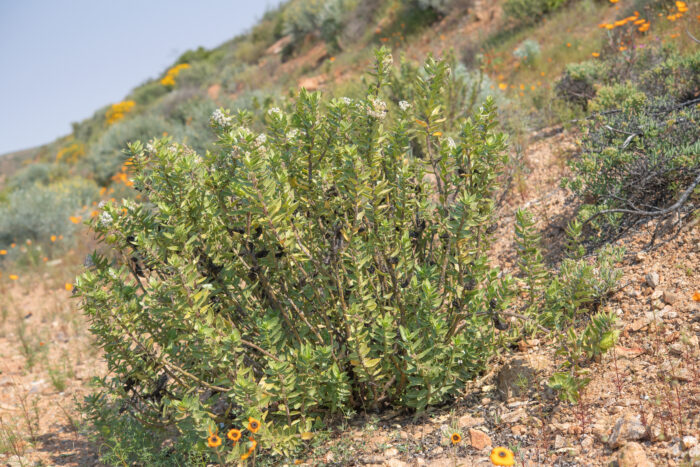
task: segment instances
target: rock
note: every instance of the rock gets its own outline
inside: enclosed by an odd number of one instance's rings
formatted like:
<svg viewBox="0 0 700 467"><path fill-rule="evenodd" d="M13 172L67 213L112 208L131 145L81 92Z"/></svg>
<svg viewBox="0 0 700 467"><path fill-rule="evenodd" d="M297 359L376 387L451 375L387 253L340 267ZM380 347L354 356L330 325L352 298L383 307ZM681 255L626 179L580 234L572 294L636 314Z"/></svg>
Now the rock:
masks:
<svg viewBox="0 0 700 467"><path fill-rule="evenodd" d="M619 467L652 467L655 465L648 460L643 447L639 443L633 442L627 442L620 450L618 454L618 459L617 459Z"/></svg>
<svg viewBox="0 0 700 467"><path fill-rule="evenodd" d="M627 329L633 332L637 332L641 330L647 326L649 322L646 318L639 318L629 325Z"/></svg>
<svg viewBox="0 0 700 467"><path fill-rule="evenodd" d="M590 450L593 446L594 442L594 438L590 436L584 436L582 440L581 441L581 447L586 451Z"/></svg>
<svg viewBox="0 0 700 467"><path fill-rule="evenodd" d="M405 462L398 459L388 459L390 460L386 461L384 465L388 467L407 467L410 465L409 464Z"/></svg>
<svg viewBox="0 0 700 467"><path fill-rule="evenodd" d="M273 44L266 50L266 54L272 55L281 53L284 48L291 43L293 39L291 34L290 34L283 37Z"/></svg>
<svg viewBox="0 0 700 467"><path fill-rule="evenodd" d="M331 453L330 450L325 456L324 460L325 460L326 463L330 464L334 462L335 460L335 456L332 451Z"/></svg>
<svg viewBox="0 0 700 467"><path fill-rule="evenodd" d="M639 416L633 416L629 414L625 414L616 421L611 434L608 440L608 445L612 448L616 448L621 446L628 441L634 441L644 439L647 435L647 428L643 425Z"/></svg>
<svg viewBox="0 0 700 467"><path fill-rule="evenodd" d="M565 437L561 435L556 435L554 443L554 449L557 450L567 447L567 443Z"/></svg>
<svg viewBox="0 0 700 467"><path fill-rule="evenodd" d="M684 449L688 450L698 445L698 441L696 437L692 436L687 436L683 437L682 442Z"/></svg>
<svg viewBox="0 0 700 467"><path fill-rule="evenodd" d="M645 280L646 284L650 287L655 289L659 284L660 282L659 274L655 272L651 272L647 274L646 273Z"/></svg>
<svg viewBox="0 0 700 467"><path fill-rule="evenodd" d="M519 421L527 416L527 412L526 412L525 408L520 408L516 410L503 415L500 420L505 423L514 423Z"/></svg>
<svg viewBox="0 0 700 467"><path fill-rule="evenodd" d="M663 296L663 300L666 304L670 305L674 305L680 298L678 294L672 292L666 291L664 291Z"/></svg>
<svg viewBox="0 0 700 467"><path fill-rule="evenodd" d="M502 368L497 377L497 386L500 393L506 400L527 393L528 389L534 386L534 380L537 373L547 368L550 362L544 357L532 355L514 357Z"/></svg>
<svg viewBox="0 0 700 467"><path fill-rule="evenodd" d="M512 433L517 436L523 435L527 433L528 431L527 427L523 425L519 424L518 424L511 427L511 433Z"/></svg>
<svg viewBox="0 0 700 467"><path fill-rule="evenodd" d="M650 299L653 300L657 300L661 298L663 296L664 292L661 290L656 290L651 294Z"/></svg>
<svg viewBox="0 0 700 467"><path fill-rule="evenodd" d="M480 417L474 417L469 414L466 414L458 419L458 426L461 428L470 428L475 427L484 423L486 421Z"/></svg>
<svg viewBox="0 0 700 467"><path fill-rule="evenodd" d="M682 344L678 342L669 346L669 353L672 355L677 356L679 357L683 355L683 353L684 349Z"/></svg>
<svg viewBox="0 0 700 467"><path fill-rule="evenodd" d="M688 456L692 459L700 458L700 444L695 446L688 451Z"/></svg>
<svg viewBox="0 0 700 467"><path fill-rule="evenodd" d="M470 441L471 446L478 450L483 450L483 449L492 445L492 441L488 435L482 431L473 429L469 429Z"/></svg>
<svg viewBox="0 0 700 467"><path fill-rule="evenodd" d="M384 452L384 456L387 458L391 458L395 457L399 455L399 452L397 448L393 447L392 448L386 449Z"/></svg>

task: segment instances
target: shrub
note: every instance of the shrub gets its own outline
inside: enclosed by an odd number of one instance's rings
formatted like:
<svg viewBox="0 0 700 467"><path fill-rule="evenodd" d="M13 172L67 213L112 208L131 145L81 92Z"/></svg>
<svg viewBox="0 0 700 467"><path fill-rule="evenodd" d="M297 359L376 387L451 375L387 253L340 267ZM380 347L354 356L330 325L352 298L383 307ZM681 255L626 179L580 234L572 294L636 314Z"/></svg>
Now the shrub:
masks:
<svg viewBox="0 0 700 467"><path fill-rule="evenodd" d="M339 46L337 40L343 25L342 19L347 6L348 0L297 0L291 3L284 11L284 34L291 34L296 44L309 34L316 34L333 49Z"/></svg>
<svg viewBox="0 0 700 467"><path fill-rule="evenodd" d="M61 182L43 186L37 184L20 188L9 194L6 204L0 205L0 246L27 239L47 242L51 235L63 235L67 237L73 233L76 227L69 219L79 207L90 203L98 197L98 190L94 182L80 178L72 178Z"/></svg>
<svg viewBox="0 0 700 467"><path fill-rule="evenodd" d="M532 39L526 39L514 50L513 55L518 59L524 64L529 65L533 63L539 56L541 52L538 42Z"/></svg>
<svg viewBox="0 0 700 467"><path fill-rule="evenodd" d="M507 305L509 284L486 261L497 180L506 160L503 135L496 132L495 109L490 99L468 120L460 120L453 143L447 139L443 103L449 74L446 63L428 59L412 100L398 109L385 105L384 89L389 75L390 55L382 48L364 98L322 101L320 94L301 91L290 114L273 107L266 115L266 130L258 135L224 112L216 111L212 119L219 136L220 150L203 156L165 139L147 145L132 144L136 187L143 194L143 204L108 205L92 227L103 241L113 246L119 258L132 258L116 265L96 254L93 267L77 280L78 294L113 376L100 381L101 391L89 404L113 437L120 423L163 427L151 435L153 442L174 438L184 453L206 453L204 437L217 424L241 427L250 416L263 420L258 446L271 453L289 455L301 434L345 414L389 406L423 409L459 393L463 383L479 372L492 351L492 327L489 314ZM425 158L411 156L412 139L425 142Z"/></svg>
<svg viewBox="0 0 700 467"><path fill-rule="evenodd" d="M555 89L558 97L567 102L583 109L587 109L589 101L594 98L596 94L595 83L600 79L603 72L603 68L600 62L592 61L588 61L580 63L568 64L562 77L557 83Z"/></svg>
<svg viewBox="0 0 700 467"><path fill-rule="evenodd" d="M68 170L66 166L62 164L42 163L33 163L19 170L7 181L7 186L10 191L25 188L31 188L34 184L47 185L55 181L59 180L68 176Z"/></svg>
<svg viewBox="0 0 700 467"><path fill-rule="evenodd" d="M651 219L658 220L651 242L652 246L660 234L671 232L681 226L694 210L697 197L692 191L700 182L700 143L697 130L700 120L700 109L695 105L698 93L698 80L688 71L698 64L698 54L687 58L672 57L640 76L638 83L631 82L602 87L590 107L599 112L584 122L581 154L569 161L574 175L563 183L572 189L581 203L579 217L586 227L597 233L593 244L613 240ZM668 81L668 74L677 77L677 81Z"/></svg>
<svg viewBox="0 0 700 467"><path fill-rule="evenodd" d="M506 0L503 7L505 14L518 22L528 24L533 23L564 5L567 0Z"/></svg>
<svg viewBox="0 0 700 467"><path fill-rule="evenodd" d="M92 175L100 185L106 185L126 159L124 151L127 143L139 140L146 141L156 135L160 135L164 132L171 131L171 126L161 116L140 115L121 121L111 126L102 136L98 142L91 147L85 159L86 165Z"/></svg>
<svg viewBox="0 0 700 467"><path fill-rule="evenodd" d="M129 99L135 101L137 105L143 108L146 107L164 95L168 93L168 88L164 86L158 81L152 81L135 88L129 95Z"/></svg>

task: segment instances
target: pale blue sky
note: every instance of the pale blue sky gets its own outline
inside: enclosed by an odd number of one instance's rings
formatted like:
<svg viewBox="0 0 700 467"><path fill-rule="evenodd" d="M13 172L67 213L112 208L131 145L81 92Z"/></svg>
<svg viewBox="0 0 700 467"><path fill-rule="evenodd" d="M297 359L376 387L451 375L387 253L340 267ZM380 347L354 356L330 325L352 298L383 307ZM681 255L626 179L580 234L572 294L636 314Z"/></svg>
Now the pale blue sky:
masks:
<svg viewBox="0 0 700 467"><path fill-rule="evenodd" d="M279 4L279 0L31 0L0 0L0 154L46 143L71 131L70 123L91 116L99 107L120 100L135 86L158 75L184 51L202 46L212 48L247 30L259 20L266 10Z"/></svg>

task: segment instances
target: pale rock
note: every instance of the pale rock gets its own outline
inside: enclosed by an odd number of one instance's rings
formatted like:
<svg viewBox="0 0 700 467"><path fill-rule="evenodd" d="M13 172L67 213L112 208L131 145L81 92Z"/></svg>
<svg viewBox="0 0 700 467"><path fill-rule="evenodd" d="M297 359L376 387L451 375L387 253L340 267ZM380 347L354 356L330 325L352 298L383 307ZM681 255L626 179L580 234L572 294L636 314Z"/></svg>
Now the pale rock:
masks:
<svg viewBox="0 0 700 467"><path fill-rule="evenodd" d="M469 429L470 441L471 446L478 450L481 450L489 446L492 446L492 440L487 434L482 431L473 429Z"/></svg>
<svg viewBox="0 0 700 467"><path fill-rule="evenodd" d="M692 436L687 436L683 437L682 442L684 449L688 450L698 445L698 440L696 437Z"/></svg>
<svg viewBox="0 0 700 467"><path fill-rule="evenodd" d="M395 459L390 459L383 464L387 467L407 467L410 465L409 464L403 461L393 458Z"/></svg>
<svg viewBox="0 0 700 467"><path fill-rule="evenodd" d="M503 415L500 420L505 423L515 423L526 417L527 415L525 408L520 408L516 410Z"/></svg>
<svg viewBox="0 0 700 467"><path fill-rule="evenodd" d="M466 414L458 419L458 424L460 428L471 428L482 424L486 421L481 417L474 417L469 414Z"/></svg>
<svg viewBox="0 0 700 467"><path fill-rule="evenodd" d="M594 438L590 436L584 436L582 440L581 441L581 447L586 451L590 450L593 446L594 442Z"/></svg>
<svg viewBox="0 0 700 467"><path fill-rule="evenodd" d="M663 296L664 292L661 290L656 290L650 295L651 300L657 300L661 298Z"/></svg>
<svg viewBox="0 0 700 467"><path fill-rule="evenodd" d="M654 467L653 463L649 461L643 447L639 443L633 442L628 442L619 451L617 460L619 467Z"/></svg>
<svg viewBox="0 0 700 467"><path fill-rule="evenodd" d="M616 448L621 446L628 441L634 441L644 439L647 435L646 427L643 425L639 416L633 416L630 414L625 414L616 421L611 434L608 440L608 445L612 448Z"/></svg>
<svg viewBox="0 0 700 467"><path fill-rule="evenodd" d="M567 443L565 437L561 435L556 435L554 443L554 449L557 450L567 447Z"/></svg>
<svg viewBox="0 0 700 467"><path fill-rule="evenodd" d="M387 458L391 458L395 457L399 455L399 452L397 448L393 447L392 448L386 449L384 452L384 456Z"/></svg>
<svg viewBox="0 0 700 467"><path fill-rule="evenodd" d="M682 356L684 352L684 348L682 344L678 342L669 346L669 352L671 355L678 356L678 357Z"/></svg>
<svg viewBox="0 0 700 467"><path fill-rule="evenodd" d="M516 424L511 427L511 431L514 435L519 436L526 434L528 430L526 426L520 424Z"/></svg>
<svg viewBox="0 0 700 467"><path fill-rule="evenodd" d="M688 456L692 459L700 458L700 444L698 444L690 449L688 452Z"/></svg>

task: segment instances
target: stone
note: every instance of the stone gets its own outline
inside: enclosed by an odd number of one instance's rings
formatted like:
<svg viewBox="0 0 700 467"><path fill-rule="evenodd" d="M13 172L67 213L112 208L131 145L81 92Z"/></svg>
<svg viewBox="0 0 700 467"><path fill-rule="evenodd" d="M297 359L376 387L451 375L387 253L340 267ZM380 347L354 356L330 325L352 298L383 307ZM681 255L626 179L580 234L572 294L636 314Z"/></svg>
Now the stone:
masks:
<svg viewBox="0 0 700 467"><path fill-rule="evenodd" d="M645 281L648 286L655 289L659 284L660 282L660 278L658 273L652 271L645 276Z"/></svg>
<svg viewBox="0 0 700 467"><path fill-rule="evenodd" d="M561 435L556 435L554 443L554 449L557 450L567 447L567 443L565 437Z"/></svg>
<svg viewBox="0 0 700 467"><path fill-rule="evenodd" d="M657 300L661 298L663 296L664 292L661 290L656 290L651 294L650 299L653 300Z"/></svg>
<svg viewBox="0 0 700 467"><path fill-rule="evenodd" d="M525 408L520 408L516 410L505 414L501 417L501 421L505 423L515 423L526 417L527 415Z"/></svg>
<svg viewBox="0 0 700 467"><path fill-rule="evenodd" d="M511 427L511 431L514 435L519 436L526 434L528 430L526 426L520 424L516 424Z"/></svg>
<svg viewBox="0 0 700 467"><path fill-rule="evenodd" d="M683 345L681 343L677 342L669 346L669 353L672 355L679 357L683 355L684 351Z"/></svg>
<svg viewBox="0 0 700 467"><path fill-rule="evenodd" d="M673 304L677 303L680 298L678 294L668 291L664 291L663 296L663 300L666 304L671 305L675 305Z"/></svg>
<svg viewBox="0 0 700 467"><path fill-rule="evenodd" d="M388 467L407 467L410 465L409 464L403 461L393 458L395 459L390 459L383 464Z"/></svg>
<svg viewBox="0 0 700 467"><path fill-rule="evenodd" d="M544 357L532 355L514 357L502 368L497 376L497 388L504 399L509 399L527 393L528 389L534 386L534 381L537 373L546 369L549 365L548 360Z"/></svg>
<svg viewBox="0 0 700 467"><path fill-rule="evenodd" d="M633 442L628 442L619 451L617 460L619 467L654 467L653 463L649 461L643 447L639 443Z"/></svg>
<svg viewBox="0 0 700 467"><path fill-rule="evenodd" d="M698 440L696 437L692 436L684 436L682 440L682 442L684 449L688 450L698 445Z"/></svg>
<svg viewBox="0 0 700 467"><path fill-rule="evenodd" d="M643 318L639 318L632 323L628 326L628 329L633 332L637 332L641 330L647 326L649 322L647 319Z"/></svg>
<svg viewBox="0 0 700 467"><path fill-rule="evenodd" d="M471 446L478 450L482 450L487 447L492 446L492 440L487 434L482 431L473 429L469 429L470 442Z"/></svg>
<svg viewBox="0 0 700 467"><path fill-rule="evenodd" d="M614 426L611 434L608 440L608 445L612 448L620 447L628 441L635 441L643 439L647 437L647 428L642 424L640 416L633 416L630 414L624 414L622 417L618 418Z"/></svg>
<svg viewBox="0 0 700 467"><path fill-rule="evenodd" d="M474 417L469 414L466 414L458 419L458 424L460 428L470 428L475 427L481 425L486 421L481 417Z"/></svg>
<svg viewBox="0 0 700 467"><path fill-rule="evenodd" d="M586 451L590 450L593 446L594 442L594 438L590 436L584 436L582 440L581 441L581 447Z"/></svg>
<svg viewBox="0 0 700 467"><path fill-rule="evenodd" d="M393 447L392 448L386 449L384 452L384 456L387 458L392 458L398 456L399 452L397 448Z"/></svg>
<svg viewBox="0 0 700 467"><path fill-rule="evenodd" d="M691 459L700 458L700 444L695 446L688 451L688 455L690 458Z"/></svg>

